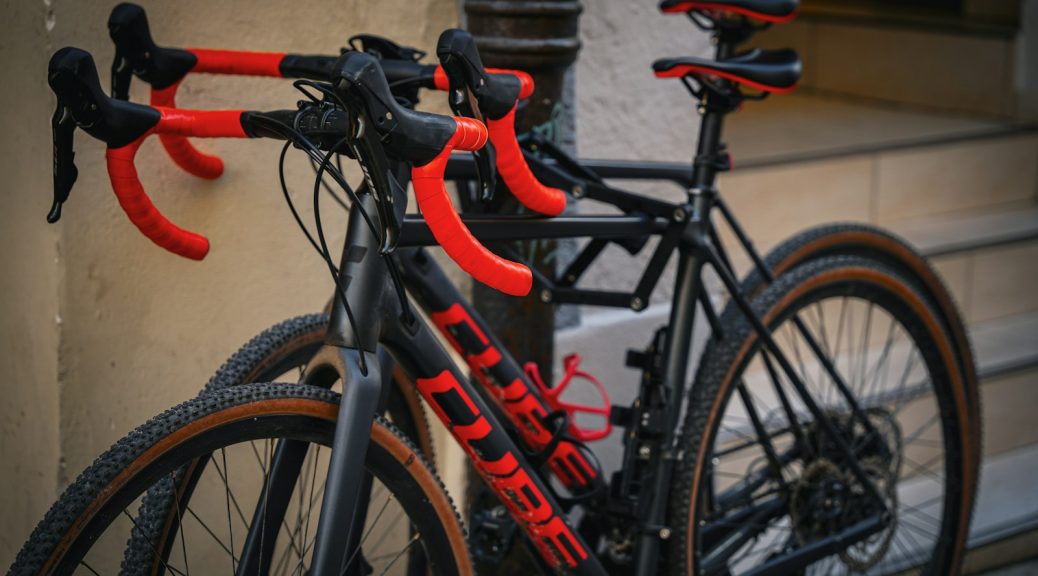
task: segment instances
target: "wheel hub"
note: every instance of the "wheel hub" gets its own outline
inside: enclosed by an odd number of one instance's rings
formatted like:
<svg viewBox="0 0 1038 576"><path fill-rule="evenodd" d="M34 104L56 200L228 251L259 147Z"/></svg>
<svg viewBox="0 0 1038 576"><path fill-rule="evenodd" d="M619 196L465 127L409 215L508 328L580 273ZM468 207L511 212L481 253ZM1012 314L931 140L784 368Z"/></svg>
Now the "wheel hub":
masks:
<svg viewBox="0 0 1038 576"><path fill-rule="evenodd" d="M878 513L878 508L870 492L845 465L840 465L845 459L829 436L816 424L806 429L814 456L805 466L803 472L792 488L790 508L795 536L800 544L804 545L835 534ZM870 433L864 425L850 414L828 414L830 420L855 451L859 463L881 495L889 515L883 529L843 550L838 557L851 571L864 571L878 563L886 554L897 526L897 484L901 463L901 433L894 417L886 410L876 408L865 411L874 433Z"/></svg>

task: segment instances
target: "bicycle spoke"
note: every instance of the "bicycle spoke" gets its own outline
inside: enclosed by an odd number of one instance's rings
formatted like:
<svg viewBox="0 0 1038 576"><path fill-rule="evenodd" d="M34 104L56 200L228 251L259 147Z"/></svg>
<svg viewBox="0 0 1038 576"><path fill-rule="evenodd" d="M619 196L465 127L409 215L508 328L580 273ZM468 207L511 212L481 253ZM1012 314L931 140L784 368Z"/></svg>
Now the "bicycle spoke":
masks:
<svg viewBox="0 0 1038 576"><path fill-rule="evenodd" d="M220 475L225 488L225 499L231 551L235 550L234 541L233 528L231 514L230 493L230 489L225 477L221 473ZM221 446L221 456L224 469L227 469L226 454L225 449ZM234 555L232 551L231 556L232 568L232 573L236 572L236 564ZM219 467L214 461L214 467Z"/></svg>
<svg viewBox="0 0 1038 576"><path fill-rule="evenodd" d="M171 473L171 479L173 480L174 486L173 492L174 496L177 515L178 526L178 530L180 534L181 545L185 567L185 573L189 576L190 572L186 549L186 540L183 533L183 520L181 514L181 508L178 491L176 485L175 473Z"/></svg>
<svg viewBox="0 0 1038 576"><path fill-rule="evenodd" d="M262 514L260 521L260 534L259 555L260 561L259 565L262 567L264 563L264 552L266 531L267 507L269 499L270 483L270 469L273 453L273 443L267 438L266 443L267 447L265 451L265 466L263 466L264 474L264 490L263 499L260 505L261 506Z"/></svg>
<svg viewBox="0 0 1038 576"><path fill-rule="evenodd" d="M233 492L228 489L227 494L247 532L250 528L250 523L246 518ZM226 487L228 482L226 475L226 460L224 470L220 470L220 466L214 463L214 466Z"/></svg>
<svg viewBox="0 0 1038 576"><path fill-rule="evenodd" d="M152 551L154 558L159 561L162 566L168 571L185 576L183 572L170 565L164 560L151 539L149 534L140 528L140 527L131 515L124 509L121 513L126 516L137 530L139 532L144 535L147 542Z"/></svg>
<svg viewBox="0 0 1038 576"><path fill-rule="evenodd" d="M417 542L420 537L420 533L416 532L415 534L408 543L393 559L380 574L381 575L386 574L396 561L416 542Z"/></svg>
<svg viewBox="0 0 1038 576"><path fill-rule="evenodd" d="M371 525L362 537L356 548L347 561L344 566L344 572L348 569L361 550L363 545L377 524L391 501L395 500L392 494L389 494L376 516Z"/></svg>
<svg viewBox="0 0 1038 576"><path fill-rule="evenodd" d="M865 383L865 376L867 372L868 360L868 352L869 342L871 335L871 328L873 309L873 304L870 302L866 311L865 317L864 334L863 332L860 348L860 357L859 368L861 389L861 393L864 393ZM855 386L851 384L853 390Z"/></svg>
<svg viewBox="0 0 1038 576"><path fill-rule="evenodd" d="M234 565L237 560L232 551L209 527L191 508L189 504L186 508L187 511L203 528L232 558L232 565Z"/></svg>
<svg viewBox="0 0 1038 576"><path fill-rule="evenodd" d="M304 524L303 539L304 544L306 543L308 530L310 523L313 506L315 500L314 487L318 467L317 462L321 447L319 444L316 448L316 452L314 460L315 463L312 471L310 485L310 502L307 510L306 519ZM306 546L300 551L297 569L301 570L303 566L307 551L309 546ZM322 482L322 487L325 485Z"/></svg>
<svg viewBox="0 0 1038 576"><path fill-rule="evenodd" d="M79 563L79 564L85 567L93 574L97 576L100 576L100 573L83 560L82 559Z"/></svg>

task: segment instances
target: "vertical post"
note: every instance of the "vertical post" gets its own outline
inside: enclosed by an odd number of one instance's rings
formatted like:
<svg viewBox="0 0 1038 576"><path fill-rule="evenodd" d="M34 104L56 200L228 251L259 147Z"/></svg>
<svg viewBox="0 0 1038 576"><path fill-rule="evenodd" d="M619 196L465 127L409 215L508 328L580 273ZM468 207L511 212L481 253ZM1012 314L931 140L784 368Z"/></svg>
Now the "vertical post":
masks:
<svg viewBox="0 0 1038 576"><path fill-rule="evenodd" d="M578 21L582 8L578 0L465 0L463 5L468 29L475 39L484 64L489 67L522 69L533 75L536 89L526 105L517 113L517 134L536 130L559 141L566 108L563 104L567 70L576 59L579 50ZM550 382L553 362L554 307L541 301L536 292L524 298L509 297L478 284L473 287L473 300L476 308L500 337L504 345L518 360L538 362L545 382ZM517 247L541 269L553 276L556 264L556 242L543 240L522 243ZM523 208L500 183L494 199L487 209L489 213L518 214Z"/></svg>
<svg viewBox="0 0 1038 576"><path fill-rule="evenodd" d="M468 31L473 35L484 64L489 67L520 69L531 74L535 82L535 92L517 114L516 133L521 134L535 130L561 144L566 144L566 128L572 135L571 118L567 118L567 111L572 110L572 103L564 104L567 94L572 101L572 90L567 90L567 71L576 59L579 50L578 21L583 6L576 0L463 0ZM538 363L544 382L551 382L554 354L555 306L542 302L537 291L524 298L510 297L477 283L473 287L473 304L501 340L503 345L521 362L532 361ZM515 247L539 269L554 277L558 245L555 241L538 240L520 243ZM536 562L521 550L525 547L516 541L504 561L492 566L480 566L480 571L492 571L498 574L526 574L539 572ZM500 182L495 197L485 210L498 214L518 214L524 209ZM481 489L482 483L474 473L470 473L468 500L470 507L479 501L489 508L497 503Z"/></svg>

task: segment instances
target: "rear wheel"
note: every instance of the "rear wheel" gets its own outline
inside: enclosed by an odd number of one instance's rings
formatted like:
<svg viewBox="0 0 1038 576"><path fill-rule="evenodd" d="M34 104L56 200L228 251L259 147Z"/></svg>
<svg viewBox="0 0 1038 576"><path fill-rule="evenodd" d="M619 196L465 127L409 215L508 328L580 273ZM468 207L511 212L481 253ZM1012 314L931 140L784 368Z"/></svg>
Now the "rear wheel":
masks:
<svg viewBox="0 0 1038 576"><path fill-rule="evenodd" d="M108 450L69 487L33 533L12 566L11 574L61 574L166 573L175 574L236 572L249 526L259 522L278 525L276 539L258 544L271 557L269 574L306 574L323 497L323 480L337 415L339 395L326 389L291 384L255 384L222 389L185 403L149 421ZM359 548L347 554L352 569L375 574L467 574L472 572L461 523L441 483L413 446L380 417L371 426L371 441L364 466L373 479L369 513ZM135 513L149 488L197 463L207 464L194 483L175 493L176 520L148 539L149 555L122 561L122 548L131 532L139 532ZM308 449L297 481L292 485L288 508L278 517L254 513L276 497L267 481L276 444L283 441L302 442Z"/></svg>
<svg viewBox="0 0 1038 576"><path fill-rule="evenodd" d="M976 466L967 450L970 442L968 407L953 345L926 299L897 273L868 259L837 257L817 259L787 272L759 294L753 304L818 409L814 412L783 372L775 356L765 352L756 332L733 305L722 317L722 338L713 340L704 353L692 391L681 442L686 457L678 464L672 492L670 567L674 574L743 574L766 567L793 574L898 573L954 574L960 562L972 505ZM845 395L809 347L794 321L798 317L849 388ZM839 445L831 430L851 449L853 459ZM852 460L858 463L861 474L854 473Z"/></svg>
<svg viewBox="0 0 1038 576"><path fill-rule="evenodd" d="M873 260L894 271L913 284L919 294L927 298L934 311L941 319L945 329L952 337L961 369L970 412L972 439L972 457L978 462L981 457L981 437L983 425L980 415L981 400L974 356L967 329L952 295L940 277L927 260L903 239L882 228L863 223L839 223L819 225L799 232L773 248L764 258L765 264L777 277L802 264L829 256L855 256ZM761 274L754 268L741 283L743 294L755 295L767 285Z"/></svg>

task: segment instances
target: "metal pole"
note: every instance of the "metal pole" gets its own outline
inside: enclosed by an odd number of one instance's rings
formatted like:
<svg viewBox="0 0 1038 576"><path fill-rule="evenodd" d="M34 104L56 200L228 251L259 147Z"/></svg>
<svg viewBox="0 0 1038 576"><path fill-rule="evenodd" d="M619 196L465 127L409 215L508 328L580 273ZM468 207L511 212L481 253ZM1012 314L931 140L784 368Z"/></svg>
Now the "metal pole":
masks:
<svg viewBox="0 0 1038 576"><path fill-rule="evenodd" d="M464 7L469 31L473 34L483 60L488 67L515 68L529 72L535 80L536 89L526 105L517 115L517 133L521 134L534 129L558 139L565 109L563 102L566 71L576 59L579 50L578 19L583 7L575 0L464 0ZM474 305L518 360L538 362L545 382L550 382L553 363L554 306L541 302L537 294L522 298L508 297L477 283L473 290ZM554 276L556 243L552 241L523 242L519 247L523 255L531 256L538 267ZM491 213L516 214L522 209L514 197L499 185L496 196L486 210Z"/></svg>
<svg viewBox="0 0 1038 576"><path fill-rule="evenodd" d="M576 59L580 48L578 21L583 6L576 0L463 0L463 7L469 32L473 35L485 65L489 67L521 69L533 75L536 90L517 115L516 133L521 134L535 130L559 143L565 129L566 115L573 105L565 106L566 72ZM477 283L473 288L473 300L475 307L502 341L503 345L521 362L532 361L538 363L544 382L552 382L554 355L555 306L541 302L536 292L524 298L510 297ZM519 243L516 248L546 274L554 277L558 245L553 239ZM506 561L491 568L498 574L527 574L536 572L534 561L520 551L525 547L516 543ZM517 214L524 208L499 184L495 197L485 210L497 214ZM470 474L470 486L480 485L480 480ZM470 490L470 502L479 492Z"/></svg>

